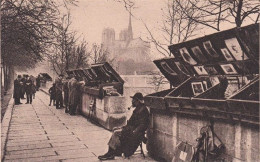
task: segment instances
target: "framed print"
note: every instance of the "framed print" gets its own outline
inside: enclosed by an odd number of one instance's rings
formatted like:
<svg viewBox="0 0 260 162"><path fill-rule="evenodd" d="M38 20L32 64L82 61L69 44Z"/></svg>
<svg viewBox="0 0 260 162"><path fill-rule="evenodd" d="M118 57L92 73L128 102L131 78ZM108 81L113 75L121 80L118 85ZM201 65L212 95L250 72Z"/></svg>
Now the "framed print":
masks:
<svg viewBox="0 0 260 162"><path fill-rule="evenodd" d="M237 71L235 70L233 65L231 64L222 64L224 65L220 65L223 70L225 73L226 74L237 74Z"/></svg>
<svg viewBox="0 0 260 162"><path fill-rule="evenodd" d="M223 55L227 61L233 61L234 60L232 56L228 50L227 48L222 48L221 51Z"/></svg>
<svg viewBox="0 0 260 162"><path fill-rule="evenodd" d="M204 67L208 74L212 75L216 75L220 73L214 68L216 67L210 66L206 66Z"/></svg>
<svg viewBox="0 0 260 162"><path fill-rule="evenodd" d="M214 48L213 47L210 41L205 41L207 42L203 42L203 45L208 54L214 57L218 57L218 55Z"/></svg>
<svg viewBox="0 0 260 162"><path fill-rule="evenodd" d="M205 70L204 66L194 66L194 68L198 75L208 75L207 71Z"/></svg>
<svg viewBox="0 0 260 162"><path fill-rule="evenodd" d="M173 75L177 75L177 73L170 67L169 66L166 62L160 62L161 67L165 70L163 71L166 71L168 74Z"/></svg>
<svg viewBox="0 0 260 162"><path fill-rule="evenodd" d="M182 57L184 61L190 64L191 65L196 65L197 63L190 55L185 47L183 48L182 48L179 50Z"/></svg>
<svg viewBox="0 0 260 162"><path fill-rule="evenodd" d="M206 91L208 88L207 81L202 81L203 84Z"/></svg>
<svg viewBox="0 0 260 162"><path fill-rule="evenodd" d="M201 82L192 82L191 84L192 86L193 94L196 95L200 94L200 93L204 92L203 83Z"/></svg>
<svg viewBox="0 0 260 162"><path fill-rule="evenodd" d="M225 43L227 47L232 54L236 60L243 60L243 56L244 56L244 60L247 60L248 58L247 56L241 48L241 47L237 39L236 38L233 38L225 40Z"/></svg>
<svg viewBox="0 0 260 162"><path fill-rule="evenodd" d="M197 58L198 60L202 62L206 62L207 60L200 49L199 46L196 46L192 48L191 49L193 53Z"/></svg>
<svg viewBox="0 0 260 162"><path fill-rule="evenodd" d="M220 83L220 79L219 81L218 77L210 77L209 80L210 78L210 82L212 86L214 86Z"/></svg>
<svg viewBox="0 0 260 162"><path fill-rule="evenodd" d="M175 64L179 70L180 71L185 74L188 75L189 75L189 72L184 65L183 65L179 62L175 62Z"/></svg>

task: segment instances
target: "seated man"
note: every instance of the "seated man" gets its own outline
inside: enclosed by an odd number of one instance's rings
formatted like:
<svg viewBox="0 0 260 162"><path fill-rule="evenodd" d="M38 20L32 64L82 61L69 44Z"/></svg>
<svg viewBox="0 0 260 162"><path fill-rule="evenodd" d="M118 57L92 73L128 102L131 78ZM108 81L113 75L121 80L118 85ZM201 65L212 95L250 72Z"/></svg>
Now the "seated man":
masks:
<svg viewBox="0 0 260 162"><path fill-rule="evenodd" d="M121 128L116 128L113 133L108 143L109 147L108 152L104 155L97 157L101 160L107 160L114 159L115 156L121 156L123 152L125 157L127 157L131 156L135 152L139 145L142 141L144 137L145 132L148 127L149 123L149 112L147 108L144 104L144 98L142 94L143 93L137 93L132 97L132 106L136 108L135 109L131 117L127 123L127 125Z"/></svg>

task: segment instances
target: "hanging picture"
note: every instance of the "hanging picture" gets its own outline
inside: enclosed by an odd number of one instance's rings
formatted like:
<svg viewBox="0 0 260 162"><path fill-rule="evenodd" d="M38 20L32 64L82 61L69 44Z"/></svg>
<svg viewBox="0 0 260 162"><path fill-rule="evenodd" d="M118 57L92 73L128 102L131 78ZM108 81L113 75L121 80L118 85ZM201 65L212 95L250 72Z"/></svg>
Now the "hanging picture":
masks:
<svg viewBox="0 0 260 162"><path fill-rule="evenodd" d="M173 75L177 75L177 73L170 67L169 66L166 62L160 62L161 67L165 70L163 71L165 71L169 74Z"/></svg>
<svg viewBox="0 0 260 162"><path fill-rule="evenodd" d="M208 75L207 71L205 70L204 66L194 66L194 68L198 75Z"/></svg>
<svg viewBox="0 0 260 162"><path fill-rule="evenodd" d="M210 78L210 82L212 86L214 86L220 83L219 79L217 78L219 77L210 77L209 80Z"/></svg>
<svg viewBox="0 0 260 162"><path fill-rule="evenodd" d="M180 71L186 75L189 75L189 73L185 66L183 65L179 62L175 62L175 64L179 70Z"/></svg>
<svg viewBox="0 0 260 162"><path fill-rule="evenodd" d="M193 93L195 96L203 92L204 92L204 90L202 82L193 82L191 83L192 87Z"/></svg>
<svg viewBox="0 0 260 162"><path fill-rule="evenodd" d="M182 57L184 61L190 64L191 65L196 65L197 63L190 55L185 47L183 48L182 48L179 50Z"/></svg>
<svg viewBox="0 0 260 162"><path fill-rule="evenodd" d="M236 38L233 38L225 40L225 43L227 47L232 54L236 60L243 60L243 56L245 61L246 60L248 59L248 58L246 54L245 54L241 48L241 47L237 39Z"/></svg>
<svg viewBox="0 0 260 162"><path fill-rule="evenodd" d="M228 50L227 48L222 48L221 51L223 55L227 61L233 61L234 60L232 56Z"/></svg>
<svg viewBox="0 0 260 162"><path fill-rule="evenodd" d="M225 73L226 74L237 74L236 70L235 70L233 65L231 64L222 64L224 65L220 65L223 70Z"/></svg>
<svg viewBox="0 0 260 162"><path fill-rule="evenodd" d="M193 53L197 58L199 60L202 62L206 62L207 60L200 49L199 46L196 46L192 48L191 49Z"/></svg>
<svg viewBox="0 0 260 162"><path fill-rule="evenodd" d="M217 75L218 73L218 71L214 68L216 67L211 66L208 66L204 67L208 74L213 75Z"/></svg>
<svg viewBox="0 0 260 162"><path fill-rule="evenodd" d="M214 57L218 57L218 55L212 45L210 41L205 41L207 42L203 42L203 45L208 54Z"/></svg>

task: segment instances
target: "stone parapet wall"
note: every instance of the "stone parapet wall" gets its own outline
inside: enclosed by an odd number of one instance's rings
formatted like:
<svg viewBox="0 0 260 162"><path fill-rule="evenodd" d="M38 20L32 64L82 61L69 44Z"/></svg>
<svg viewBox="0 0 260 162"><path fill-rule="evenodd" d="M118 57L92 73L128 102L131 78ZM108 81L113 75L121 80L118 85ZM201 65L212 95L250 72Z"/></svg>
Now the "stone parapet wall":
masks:
<svg viewBox="0 0 260 162"><path fill-rule="evenodd" d="M151 119L150 128L147 133L148 139L147 149L151 155L157 158L166 160L167 161L171 161L174 156L175 147L179 142L183 141L188 143L194 146L197 144L196 140L200 135L200 129L204 126L212 124L214 131L223 143L225 147L224 153L220 157L226 161L259 161L259 125L244 124L240 122L233 122L222 120L213 119L209 119L197 116L180 114L176 113L170 113L165 110L157 110L151 109Z"/></svg>
<svg viewBox="0 0 260 162"><path fill-rule="evenodd" d="M82 114L89 118L96 120L97 122L107 129L111 130L115 127L120 127L126 124L126 112L125 97L119 96L106 96L102 99L96 98L88 94L84 93L82 95L82 106L81 110ZM94 100L96 100L96 104L95 108L91 108L90 104L94 103Z"/></svg>

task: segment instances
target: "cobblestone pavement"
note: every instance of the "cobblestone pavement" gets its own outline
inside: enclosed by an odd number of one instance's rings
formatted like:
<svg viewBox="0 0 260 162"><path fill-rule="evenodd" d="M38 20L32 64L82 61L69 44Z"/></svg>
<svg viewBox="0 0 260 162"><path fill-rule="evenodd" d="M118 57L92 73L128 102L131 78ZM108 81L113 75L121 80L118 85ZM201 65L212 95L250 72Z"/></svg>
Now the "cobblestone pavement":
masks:
<svg viewBox="0 0 260 162"><path fill-rule="evenodd" d="M64 109L57 109L53 106L48 106L49 98L45 93L38 91L32 104L27 104L15 105L10 119L10 123L7 129L7 141L4 150L5 154L4 159L5 162L14 161L27 161L31 162L44 161L60 161L65 162L69 161L73 162L84 161L84 162L88 161L92 162L99 161L97 156L103 154L107 151L107 142L111 135L111 132L100 127L92 123L82 116L79 115L73 116L64 113ZM141 154L137 151L130 159L124 159L121 157L116 157L114 161L154 161L149 157L143 158ZM21 101L25 103L26 99Z"/></svg>

